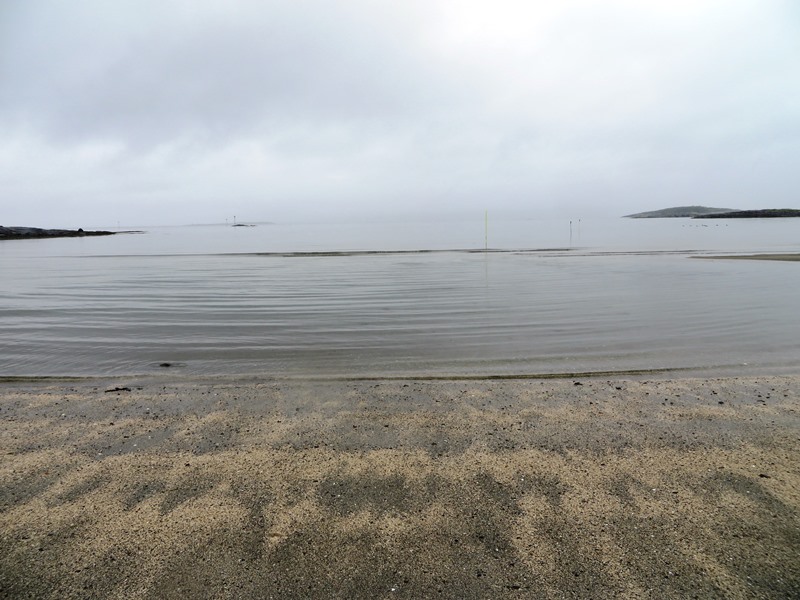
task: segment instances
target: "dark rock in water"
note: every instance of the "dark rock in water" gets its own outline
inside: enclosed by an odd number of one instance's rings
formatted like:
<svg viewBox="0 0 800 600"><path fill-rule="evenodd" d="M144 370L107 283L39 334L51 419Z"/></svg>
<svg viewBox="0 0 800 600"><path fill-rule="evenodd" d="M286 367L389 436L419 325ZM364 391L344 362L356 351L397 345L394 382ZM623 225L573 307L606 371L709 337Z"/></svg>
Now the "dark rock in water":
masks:
<svg viewBox="0 0 800 600"><path fill-rule="evenodd" d="M0 226L0 240L17 239L38 239L47 238L70 237L99 236L114 235L119 232L101 231L84 231L81 227L77 230L46 229L31 227L6 227Z"/></svg>
<svg viewBox="0 0 800 600"><path fill-rule="evenodd" d="M168 368L172 366L172 364L168 362L162 362L164 363L160 363L159 366L164 368Z"/></svg>

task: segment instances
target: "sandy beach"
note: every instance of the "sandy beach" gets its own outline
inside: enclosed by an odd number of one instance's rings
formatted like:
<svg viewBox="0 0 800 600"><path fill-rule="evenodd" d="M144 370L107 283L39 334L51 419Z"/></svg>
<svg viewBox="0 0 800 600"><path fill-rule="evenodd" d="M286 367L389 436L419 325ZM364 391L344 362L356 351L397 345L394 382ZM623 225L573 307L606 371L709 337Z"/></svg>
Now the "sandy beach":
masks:
<svg viewBox="0 0 800 600"><path fill-rule="evenodd" d="M800 377L662 379L601 377L557 380L349 381L208 380L150 379L6 381L0 384L0 452L0 598L254 598L800 598Z"/></svg>

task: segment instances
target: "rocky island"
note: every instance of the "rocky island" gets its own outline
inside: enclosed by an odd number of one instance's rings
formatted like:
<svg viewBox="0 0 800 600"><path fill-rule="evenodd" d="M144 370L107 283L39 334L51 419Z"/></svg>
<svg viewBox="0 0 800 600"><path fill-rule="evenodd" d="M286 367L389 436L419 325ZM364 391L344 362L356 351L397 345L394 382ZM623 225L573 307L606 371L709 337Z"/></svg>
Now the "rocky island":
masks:
<svg viewBox="0 0 800 600"><path fill-rule="evenodd" d="M0 226L0 240L21 239L38 239L47 238L70 237L98 236L113 235L118 232L102 231L84 231L81 227L77 230L51 229L46 229L31 227L8 227Z"/></svg>
<svg viewBox="0 0 800 600"><path fill-rule="evenodd" d="M734 209L699 206L679 206L653 211L625 215L626 218L690 218L712 214L718 214L734 212Z"/></svg>
<svg viewBox="0 0 800 600"><path fill-rule="evenodd" d="M698 206L680 206L651 211L625 215L626 218L694 218L699 219L726 218L775 218L800 217L800 210L784 208L780 209L768 209L744 210Z"/></svg>

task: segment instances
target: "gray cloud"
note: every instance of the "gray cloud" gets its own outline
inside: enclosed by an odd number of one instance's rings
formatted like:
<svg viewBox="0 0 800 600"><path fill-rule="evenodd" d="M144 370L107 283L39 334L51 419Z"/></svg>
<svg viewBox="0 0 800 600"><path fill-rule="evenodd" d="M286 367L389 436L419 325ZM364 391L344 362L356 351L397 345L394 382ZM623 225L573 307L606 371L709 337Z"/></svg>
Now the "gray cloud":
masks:
<svg viewBox="0 0 800 600"><path fill-rule="evenodd" d="M673 204L700 203L748 207L793 205L797 200L793 158L800 154L800 78L800 16L790 1L640 3L620 0L599 4L582 0L554 3L513 1L373 3L365 0L280 2L64 2L13 0L0 7L0 182L7 198L2 221L37 225L44 213L52 220L88 215L100 225L121 220L140 223L217 221L235 210L255 220L473 212L488 207L510 214L534 215L577 211L616 214Z"/></svg>
<svg viewBox="0 0 800 600"><path fill-rule="evenodd" d="M66 28L38 30L35 39L19 39L18 59L7 67L11 72L10 104L32 110L52 136L78 139L108 137L156 144L181 134L208 135L222 139L255 130L267 133L284 123L318 123L408 116L418 105L433 101L438 80L428 71L422 57L407 53L403 30L389 30L388 15L350 15L355 9L331 2L297 3L306 10L286 11L287 4L245 4L241 12L221 18L213 11L196 15L187 10L160 15L157 9L149 22L128 24L127 17L149 12L145 2L95 5L96 13L88 2L78 5L86 14L68 15L77 8L63 3L58 8L66 14L48 16L48 21L65 21ZM122 14L109 14L109 5L118 9Z"/></svg>

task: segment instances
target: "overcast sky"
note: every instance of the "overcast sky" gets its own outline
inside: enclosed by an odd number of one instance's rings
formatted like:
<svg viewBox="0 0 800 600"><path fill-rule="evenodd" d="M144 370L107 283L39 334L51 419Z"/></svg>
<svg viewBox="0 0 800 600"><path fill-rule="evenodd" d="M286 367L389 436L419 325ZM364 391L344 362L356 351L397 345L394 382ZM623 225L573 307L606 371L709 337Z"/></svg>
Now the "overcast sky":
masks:
<svg viewBox="0 0 800 600"><path fill-rule="evenodd" d="M1 0L0 5L0 225L86 227L223 222L235 215L244 221L465 217L490 213L524 218L613 215L691 203L735 208L800 207L800 3L795 0L397 0Z"/></svg>

